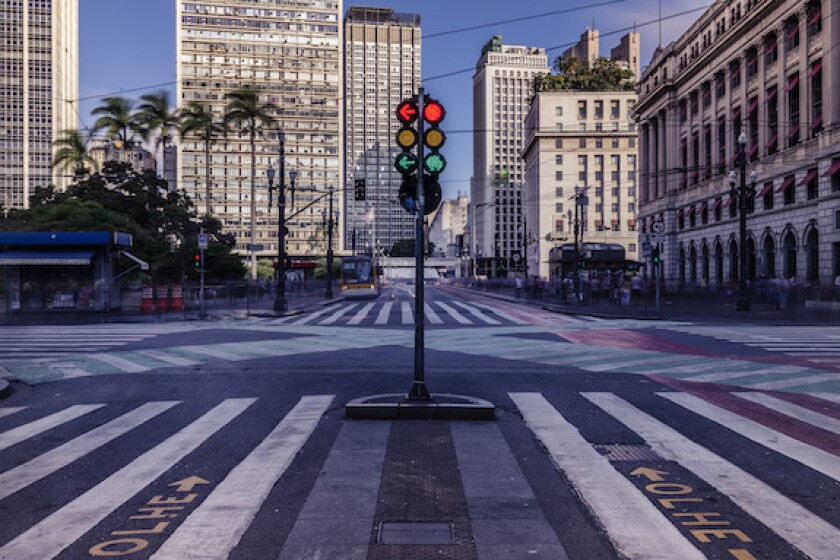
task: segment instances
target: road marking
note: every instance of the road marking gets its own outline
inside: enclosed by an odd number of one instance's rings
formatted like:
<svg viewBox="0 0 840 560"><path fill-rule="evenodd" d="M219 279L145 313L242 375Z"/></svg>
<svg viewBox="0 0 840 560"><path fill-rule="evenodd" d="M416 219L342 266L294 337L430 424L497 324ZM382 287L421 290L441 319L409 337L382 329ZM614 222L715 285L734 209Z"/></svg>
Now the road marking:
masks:
<svg viewBox="0 0 840 560"><path fill-rule="evenodd" d="M332 310L330 307L326 307L314 313L309 314L290 323L294 325L302 325L306 324L331 311Z"/></svg>
<svg viewBox="0 0 840 560"><path fill-rule="evenodd" d="M475 307L462 302L457 301L453 301L453 304L458 306L464 309L477 318L483 321L488 324L493 325L501 325L501 322L488 316Z"/></svg>
<svg viewBox="0 0 840 560"><path fill-rule="evenodd" d="M444 322L437 314L428 303L424 303L424 307L425 317L429 320L430 324L443 324Z"/></svg>
<svg viewBox="0 0 840 560"><path fill-rule="evenodd" d="M626 370L631 367L640 366L652 366L657 363L665 363L674 361L675 355L653 355L645 358L630 360L622 360L617 363L613 361L605 364L587 366L585 370L593 372L601 372L615 370ZM658 368L656 371L660 371Z"/></svg>
<svg viewBox="0 0 840 560"><path fill-rule="evenodd" d="M0 408L0 418L13 414L20 411L24 410L26 407L7 407L5 408Z"/></svg>
<svg viewBox="0 0 840 560"><path fill-rule="evenodd" d="M53 473L162 413L176 405L181 401L164 401L147 403L111 421L92 430L0 475L0 500L33 483Z"/></svg>
<svg viewBox="0 0 840 560"><path fill-rule="evenodd" d="M387 324L390 313L393 305L393 301L387 301L382 307L379 312L374 324L377 325L382 325Z"/></svg>
<svg viewBox="0 0 840 560"><path fill-rule="evenodd" d="M411 308L409 302L403 301L401 305L401 323L404 325L409 325L414 324L414 320Z"/></svg>
<svg viewBox="0 0 840 560"><path fill-rule="evenodd" d="M836 381L840 380L840 374L834 373L825 373L821 374L809 375L782 380L751 384L750 386L755 388L767 390L780 390L826 382L827 381Z"/></svg>
<svg viewBox="0 0 840 560"><path fill-rule="evenodd" d="M814 393L809 393L810 395L821 399L840 404L840 394L832 393L827 393L818 392Z"/></svg>
<svg viewBox="0 0 840 560"><path fill-rule="evenodd" d="M83 356L88 359L103 362L127 373L139 373L149 371L150 368L141 365L131 361L112 354L99 353L101 354L91 354Z"/></svg>
<svg viewBox="0 0 840 560"><path fill-rule="evenodd" d="M136 350L135 352L139 354L145 355L154 359L177 366L192 366L199 365L201 362L196 361L166 353L158 350L147 349L145 350Z"/></svg>
<svg viewBox="0 0 840 560"><path fill-rule="evenodd" d="M125 502L151 483L250 406L256 399L226 399L194 422L136 459L5 545L0 550L0 560L42 560L55 557Z"/></svg>
<svg viewBox="0 0 840 560"><path fill-rule="evenodd" d="M578 494L600 522L619 553L628 558L643 558L647 560L704 560L705 558L631 482L615 470L569 422L538 393L509 393L528 426L546 448L555 464L571 482Z"/></svg>
<svg viewBox="0 0 840 560"><path fill-rule="evenodd" d="M840 462L836 456L819 449L744 417L712 404L702 399L686 393L662 393L656 394L723 426L751 440L816 470L840 482Z"/></svg>
<svg viewBox="0 0 840 560"><path fill-rule="evenodd" d="M152 557L152 560L226 559L237 544L253 519L272 488L289 466L294 458L313 432L321 418L333 400L333 395L304 396L268 436L241 462L228 475L206 499L184 522Z"/></svg>
<svg viewBox="0 0 840 560"><path fill-rule="evenodd" d="M529 325L530 323L513 315L502 310L485 304L477 303L473 302L473 305L486 309L492 312L498 316L513 323L517 325Z"/></svg>
<svg viewBox="0 0 840 560"><path fill-rule="evenodd" d="M801 421L836 434L840 434L840 420L820 413L801 406L763 393L747 392L732 393L738 397L761 405L765 407Z"/></svg>
<svg viewBox="0 0 840 560"><path fill-rule="evenodd" d="M729 497L736 504L791 544L815 560L833 560L837 558L837 544L840 540L840 530L780 493L765 483L689 439L660 421L648 415L616 396L608 393L581 393L589 400L643 438L653 450L667 460L674 460Z"/></svg>
<svg viewBox="0 0 840 560"><path fill-rule="evenodd" d="M809 371L807 368L796 366L778 366L760 367L758 362L753 362L757 365L756 369L737 371L728 371L697 375L690 377L692 381L712 382L723 381L728 381L743 377L771 374L792 374Z"/></svg>
<svg viewBox="0 0 840 560"><path fill-rule="evenodd" d="M470 325L474 323L465 317L452 307L442 301L436 301L437 305L443 309L447 313L458 323L464 325Z"/></svg>
<svg viewBox="0 0 840 560"><path fill-rule="evenodd" d="M73 405L63 410L29 423L10 430L0 434L0 451L56 427L62 424L73 420L105 406L104 404L92 404L90 405Z"/></svg>
<svg viewBox="0 0 840 560"><path fill-rule="evenodd" d="M209 356L228 361L241 361L250 359L249 357L231 353L209 346L196 346L191 346L178 347L178 350L189 352L201 356Z"/></svg>
<svg viewBox="0 0 840 560"><path fill-rule="evenodd" d="M319 322L319 325L331 325L335 323L346 313L352 310L359 305L355 303L338 308L332 315L325 319Z"/></svg>
<svg viewBox="0 0 840 560"><path fill-rule="evenodd" d="M374 306L376 302L371 302L362 307L355 315L355 316L348 321L348 325L357 325L361 323L367 316L370 311Z"/></svg>

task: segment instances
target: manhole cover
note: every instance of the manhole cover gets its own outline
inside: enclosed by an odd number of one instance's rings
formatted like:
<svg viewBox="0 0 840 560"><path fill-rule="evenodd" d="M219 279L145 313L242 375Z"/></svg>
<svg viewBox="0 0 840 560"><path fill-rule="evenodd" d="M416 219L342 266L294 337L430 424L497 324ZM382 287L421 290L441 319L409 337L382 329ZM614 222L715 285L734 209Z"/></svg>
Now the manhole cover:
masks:
<svg viewBox="0 0 840 560"><path fill-rule="evenodd" d="M416 545L442 545L455 544L454 533L454 525L450 523L418 522L381 522L377 528L377 544Z"/></svg>
<svg viewBox="0 0 840 560"><path fill-rule="evenodd" d="M658 461L663 459L649 447L645 445L617 444L604 444L602 445L594 445L595 449L610 461Z"/></svg>

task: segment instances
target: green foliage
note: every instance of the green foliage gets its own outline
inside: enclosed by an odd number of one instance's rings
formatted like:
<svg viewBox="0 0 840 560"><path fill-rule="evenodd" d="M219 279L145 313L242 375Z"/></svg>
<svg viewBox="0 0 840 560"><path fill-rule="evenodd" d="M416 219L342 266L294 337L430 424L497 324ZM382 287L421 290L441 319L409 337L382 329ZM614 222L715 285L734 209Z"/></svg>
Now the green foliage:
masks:
<svg viewBox="0 0 840 560"><path fill-rule="evenodd" d="M134 116L134 120L137 128L144 140L148 140L151 133L157 132L156 146L162 145L164 150L172 138L178 124L178 119L176 114L169 105L168 93L164 90L154 94L147 94L140 97L140 103Z"/></svg>
<svg viewBox="0 0 840 560"><path fill-rule="evenodd" d="M597 59L591 68L587 63L574 58L563 60L558 57L555 61L555 68L556 74L539 74L534 77L533 88L535 94L542 91L632 91L635 87L632 71L620 68L615 61L605 58Z"/></svg>
<svg viewBox="0 0 840 560"><path fill-rule="evenodd" d="M93 133L104 130L109 139L121 142L127 147L132 146L135 132L142 131L142 127L136 117L132 114L133 102L121 97L108 97L102 99L103 105L95 108L92 112L93 115L101 115L94 124Z"/></svg>
<svg viewBox="0 0 840 560"><path fill-rule="evenodd" d="M390 252L390 256L397 257L415 257L415 239L403 239L394 243Z"/></svg>
<svg viewBox="0 0 840 560"><path fill-rule="evenodd" d="M95 168L95 161L90 155L87 148L88 140L83 133L77 130L66 130L61 134L63 135L52 143L57 150L53 156L52 166L71 170L77 178L87 175L90 171L88 164Z"/></svg>
<svg viewBox="0 0 840 560"><path fill-rule="evenodd" d="M327 277L327 265L326 258L320 258L317 262L317 266L314 272L314 278L320 280L325 280ZM334 258L332 269L332 279L337 281L340 277L341 271L340 267L341 265L341 258Z"/></svg>
<svg viewBox="0 0 840 560"><path fill-rule="evenodd" d="M260 279L273 280L275 275L275 269L273 265L275 259L267 258L259 258L257 261L257 277Z"/></svg>

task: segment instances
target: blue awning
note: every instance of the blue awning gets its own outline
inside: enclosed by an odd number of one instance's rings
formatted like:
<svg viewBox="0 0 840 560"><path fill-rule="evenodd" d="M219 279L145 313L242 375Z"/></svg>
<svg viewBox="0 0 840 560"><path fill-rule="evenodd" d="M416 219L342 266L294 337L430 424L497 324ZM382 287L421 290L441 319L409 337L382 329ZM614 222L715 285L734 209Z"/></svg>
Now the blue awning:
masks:
<svg viewBox="0 0 840 560"><path fill-rule="evenodd" d="M5 251L0 254L0 266L7 265L21 265L25 266L44 265L56 265L73 266L90 265L95 252L93 251L79 251L73 252L53 251L49 252L37 251Z"/></svg>

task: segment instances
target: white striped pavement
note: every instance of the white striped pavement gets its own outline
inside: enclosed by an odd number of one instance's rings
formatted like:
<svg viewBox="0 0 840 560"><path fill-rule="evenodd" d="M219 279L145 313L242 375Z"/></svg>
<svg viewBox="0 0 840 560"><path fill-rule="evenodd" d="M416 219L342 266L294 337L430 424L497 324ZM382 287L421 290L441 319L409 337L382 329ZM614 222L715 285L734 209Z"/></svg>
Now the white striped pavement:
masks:
<svg viewBox="0 0 840 560"><path fill-rule="evenodd" d="M10 415L23 410L27 407L5 407L0 409L0 418Z"/></svg>
<svg viewBox="0 0 840 560"><path fill-rule="evenodd" d="M162 402L149 402L121 416L8 471L0 474L0 500L33 483L51 474L99 448L111 441L177 405L181 401L164 401Z"/></svg>
<svg viewBox="0 0 840 560"><path fill-rule="evenodd" d="M453 307L442 301L434 302L457 322L462 325L469 325L473 322L462 315L455 309Z"/></svg>
<svg viewBox="0 0 840 560"><path fill-rule="evenodd" d="M428 320L430 324L437 324L439 325L445 323L437 314L428 303L424 303L424 317Z"/></svg>
<svg viewBox="0 0 840 560"><path fill-rule="evenodd" d="M774 411L779 412L790 417L836 434L840 434L840 420L820 413L796 404L762 393L750 392L733 393L738 397L761 405Z"/></svg>
<svg viewBox="0 0 840 560"><path fill-rule="evenodd" d="M194 422L166 440L140 456L86 492L0 548L0 560L42 560L55 557L125 502L151 483L250 406L256 399L227 399Z"/></svg>
<svg viewBox="0 0 840 560"><path fill-rule="evenodd" d="M501 322L493 318L486 315L482 311L475 307L462 302L457 301L453 301L453 304L464 309L469 313L478 319L488 324L493 325L500 325Z"/></svg>
<svg viewBox="0 0 840 560"><path fill-rule="evenodd" d="M692 395L684 393L668 392L657 393L657 394L750 440L788 457L793 460L805 465L835 480L840 481L840 461L837 456L812 446L744 417L724 409Z"/></svg>
<svg viewBox="0 0 840 560"><path fill-rule="evenodd" d="M409 302L403 301L401 304L401 324L406 325L410 325L414 324L414 319L412 311L411 306Z"/></svg>
<svg viewBox="0 0 840 560"><path fill-rule="evenodd" d="M561 470L604 528L607 535L623 557L650 560L704 560L705 558L633 484L613 468L609 461L592 447L569 422L538 393L509 393L522 415L527 425L546 448L556 466Z"/></svg>
<svg viewBox="0 0 840 560"><path fill-rule="evenodd" d="M361 308L348 322L348 324L353 325L357 325L361 323L367 316L376 303L374 302L370 302Z"/></svg>
<svg viewBox="0 0 840 560"><path fill-rule="evenodd" d="M501 309L490 306L486 304L474 303L472 304L478 307L491 311L498 316L517 325L529 325L529 322L516 316Z"/></svg>
<svg viewBox="0 0 840 560"><path fill-rule="evenodd" d="M150 357L157 360L177 366L192 366L200 364L200 362L171 354L163 351L150 349L143 350L135 350L136 353Z"/></svg>
<svg viewBox="0 0 840 560"><path fill-rule="evenodd" d="M667 460L675 461L695 474L726 495L747 513L814 560L837 560L837 544L840 540L840 530L760 480L705 448L695 443L665 424L641 411L615 395L608 393L582 393L583 396L643 438L653 450Z"/></svg>
<svg viewBox="0 0 840 560"><path fill-rule="evenodd" d="M344 314L350 312L359 305L354 303L348 305L339 307L333 314L318 323L320 325L331 325L337 322Z"/></svg>
<svg viewBox="0 0 840 560"><path fill-rule="evenodd" d="M280 423L242 462L237 465L152 557L153 560L193 560L226 559L239 541L253 519L272 488L286 470L314 430L334 398L332 395L304 396Z"/></svg>
<svg viewBox="0 0 840 560"><path fill-rule="evenodd" d="M5 432L0 435L0 450L5 449L63 424L69 422L105 406L104 404L91 404L89 405L73 405L63 410Z"/></svg>
<svg viewBox="0 0 840 560"><path fill-rule="evenodd" d="M378 314L374 324L377 325L382 325L387 324L388 318L390 315L391 310L393 306L393 301L388 301L383 305Z"/></svg>

